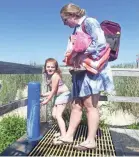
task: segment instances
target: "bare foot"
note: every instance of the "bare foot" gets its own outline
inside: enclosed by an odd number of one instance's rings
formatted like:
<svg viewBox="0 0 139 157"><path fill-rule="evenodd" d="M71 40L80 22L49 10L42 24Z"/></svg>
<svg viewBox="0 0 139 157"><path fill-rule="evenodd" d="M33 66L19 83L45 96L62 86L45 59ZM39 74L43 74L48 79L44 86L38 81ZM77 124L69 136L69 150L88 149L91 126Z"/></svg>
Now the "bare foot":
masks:
<svg viewBox="0 0 139 157"><path fill-rule="evenodd" d="M95 140L89 141L87 140L83 142L74 146L73 148L77 150L82 150L95 149L96 148L96 144Z"/></svg>

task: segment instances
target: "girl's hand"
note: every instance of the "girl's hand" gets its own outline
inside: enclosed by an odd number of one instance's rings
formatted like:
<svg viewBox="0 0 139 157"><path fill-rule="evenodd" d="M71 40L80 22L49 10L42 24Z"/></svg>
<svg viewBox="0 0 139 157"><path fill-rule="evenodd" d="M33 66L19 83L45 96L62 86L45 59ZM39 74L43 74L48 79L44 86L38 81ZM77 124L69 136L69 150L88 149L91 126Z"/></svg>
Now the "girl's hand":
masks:
<svg viewBox="0 0 139 157"><path fill-rule="evenodd" d="M45 97L44 94L40 94L40 97Z"/></svg>
<svg viewBox="0 0 139 157"><path fill-rule="evenodd" d="M71 55L71 52L69 51L65 53L65 57L67 57Z"/></svg>
<svg viewBox="0 0 139 157"><path fill-rule="evenodd" d="M74 64L74 68L77 69L75 68L80 68L80 62L81 64L80 60L79 55L78 55L74 57L74 62L73 60Z"/></svg>
<svg viewBox="0 0 139 157"><path fill-rule="evenodd" d="M43 102L42 100L40 104L43 105L45 105L49 102L47 100L43 100Z"/></svg>
<svg viewBox="0 0 139 157"><path fill-rule="evenodd" d="M75 70L77 68L78 69L82 69L83 68L82 64L84 60L84 59L87 57L82 54L79 54L75 56L74 59L74 64Z"/></svg>
<svg viewBox="0 0 139 157"><path fill-rule="evenodd" d="M42 97L48 97L50 93L51 92L48 92L44 94L39 95Z"/></svg>

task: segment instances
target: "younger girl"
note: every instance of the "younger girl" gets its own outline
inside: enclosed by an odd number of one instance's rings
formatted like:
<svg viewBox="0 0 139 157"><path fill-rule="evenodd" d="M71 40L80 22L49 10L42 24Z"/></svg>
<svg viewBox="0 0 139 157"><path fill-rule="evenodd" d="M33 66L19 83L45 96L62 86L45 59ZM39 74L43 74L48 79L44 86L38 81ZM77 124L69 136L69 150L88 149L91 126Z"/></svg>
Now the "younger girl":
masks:
<svg viewBox="0 0 139 157"><path fill-rule="evenodd" d="M58 63L55 59L51 58L49 58L45 61L44 70L45 75L46 73L46 78L48 86L50 87L50 91L46 93L41 95L42 97L46 98L41 103L42 105L46 105L47 103L53 99L54 100L53 104L54 104L52 111L52 116L57 120L61 135L59 138L55 138L53 141L53 142L55 145L63 143L60 140L61 137L65 136L66 132L65 122L64 121L62 117L62 115L67 103L70 101L70 92L68 88L64 83L62 80L61 72L59 68Z"/></svg>

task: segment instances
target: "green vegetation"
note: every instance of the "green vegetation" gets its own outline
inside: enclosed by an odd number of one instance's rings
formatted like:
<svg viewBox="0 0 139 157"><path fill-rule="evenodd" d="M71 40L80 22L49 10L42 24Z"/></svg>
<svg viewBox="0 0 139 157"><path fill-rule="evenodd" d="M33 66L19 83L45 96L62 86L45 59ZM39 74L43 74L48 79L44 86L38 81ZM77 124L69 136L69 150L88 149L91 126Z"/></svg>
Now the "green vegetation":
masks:
<svg viewBox="0 0 139 157"><path fill-rule="evenodd" d="M139 123L134 124L136 123L133 124L126 127L129 129L139 129Z"/></svg>
<svg viewBox="0 0 139 157"><path fill-rule="evenodd" d="M11 101L14 101L16 96L17 92L18 89L22 90L26 86L29 81L40 81L41 83L41 74L38 75L34 74L29 75L23 74L21 75L0 75L0 80L2 80L2 88L0 92L0 104L5 104ZM139 78L135 77L114 77L114 82L116 91L116 95L121 96L138 96L139 90ZM137 117L139 116L137 111L139 110L139 106L138 104L128 103L115 103L107 105L109 108L110 112L115 112L119 110L127 111L131 113L135 116ZM118 64L120 65L111 66L114 68L135 68L135 64ZM69 75L63 75L63 78L68 87L71 89L71 76ZM22 99L22 96L21 97Z"/></svg>
<svg viewBox="0 0 139 157"><path fill-rule="evenodd" d="M125 77L119 76L121 77L114 77L114 86L115 84L116 95L121 96L137 97L139 96L138 92L139 94L139 77ZM114 112L118 111L119 110L133 114L136 118L137 120L139 117L139 104L131 103L120 102L116 103L109 103L108 106L109 111L113 113ZM135 68L135 64L119 64L121 65L113 66L115 68Z"/></svg>
<svg viewBox="0 0 139 157"><path fill-rule="evenodd" d="M22 118L16 115L12 116L4 117L0 122L0 153L5 149L12 143L22 136L23 136L26 131L26 123L25 119Z"/></svg>
<svg viewBox="0 0 139 157"><path fill-rule="evenodd" d="M42 80L41 74L37 75L36 74L32 75L33 74L29 75L24 74L20 75L5 75L1 74L0 76L0 80L2 80L2 88L0 92L0 104L5 104L9 102L14 101L16 96L17 92L18 89L23 90L27 83L31 81L37 81L41 82ZM5 119L4 117L0 123L0 152L1 152L10 144L16 140L24 134L26 130L26 123L24 119L20 117L16 116L11 116L6 118ZM116 93L116 95L121 96L129 96L138 97L139 89L139 78L135 77L114 77L114 81ZM119 110L122 110L133 114L136 118L137 120L139 117L139 104L127 103L110 103L106 106L110 112L115 112ZM135 64L119 64L121 65L112 66L115 68L135 68ZM71 76L69 75L63 75L63 78L70 90L71 88ZM69 121L70 109L68 109L64 114L65 119L67 124ZM139 129L139 125L138 121L136 123L129 126L128 127L128 128L135 129ZM86 117L84 113L83 112L82 122L80 123L85 124L86 124ZM104 120L100 122L100 127L102 128L106 126L105 122Z"/></svg>
<svg viewBox="0 0 139 157"><path fill-rule="evenodd" d="M0 76L0 80L2 80L2 88L0 92L0 104L5 104L9 102L14 101L17 93L17 90L23 90L24 88L28 83L28 82L33 81L40 81L41 83L41 74L37 75L38 74L17 74L19 75L13 74L8 74L4 75L6 74L1 74Z"/></svg>

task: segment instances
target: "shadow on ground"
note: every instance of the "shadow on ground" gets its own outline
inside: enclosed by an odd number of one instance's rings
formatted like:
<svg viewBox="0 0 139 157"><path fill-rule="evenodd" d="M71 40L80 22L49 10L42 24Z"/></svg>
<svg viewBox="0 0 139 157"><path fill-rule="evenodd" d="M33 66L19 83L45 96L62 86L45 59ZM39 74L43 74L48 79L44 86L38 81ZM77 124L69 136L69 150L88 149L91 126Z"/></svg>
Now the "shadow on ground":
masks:
<svg viewBox="0 0 139 157"><path fill-rule="evenodd" d="M113 127L110 132L112 137L113 143L115 147L117 157L118 156L139 156L139 139L138 135L133 132L133 131L129 129L126 131L128 131L128 135L125 131L125 129L123 129L115 128L115 131Z"/></svg>

